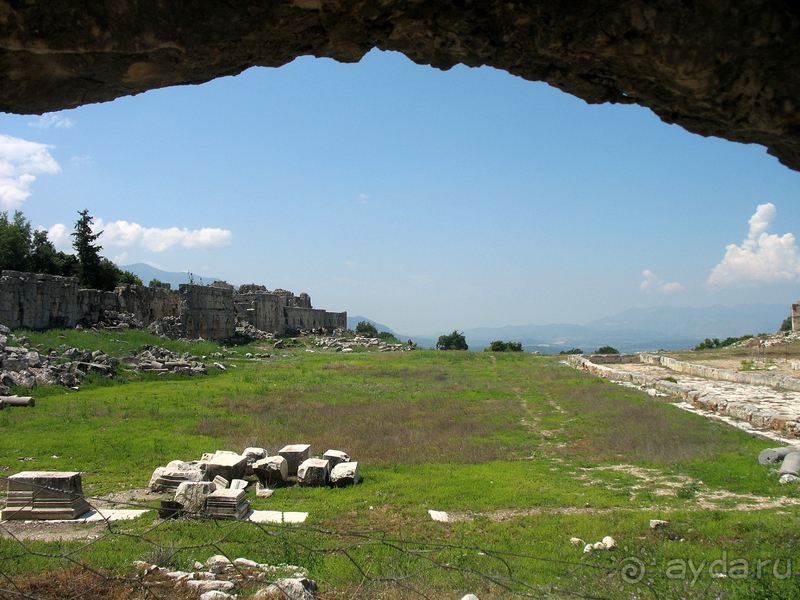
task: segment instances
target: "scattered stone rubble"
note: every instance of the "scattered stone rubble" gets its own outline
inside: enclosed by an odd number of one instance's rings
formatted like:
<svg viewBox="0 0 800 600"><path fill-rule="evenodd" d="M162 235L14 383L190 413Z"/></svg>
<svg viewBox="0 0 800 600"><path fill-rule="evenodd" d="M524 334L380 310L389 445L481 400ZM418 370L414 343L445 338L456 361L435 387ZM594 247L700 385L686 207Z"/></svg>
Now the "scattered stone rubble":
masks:
<svg viewBox="0 0 800 600"><path fill-rule="evenodd" d="M184 586L194 590L199 594L200 600L227 600L237 597L231 594L245 585L249 587L260 582L263 586L251 597L256 600L316 600L317 583L307 578L308 572L301 567L284 564L275 565L261 564L245 558L237 558L232 561L224 555L214 555L204 562L195 562L191 571L173 571L141 561L135 561L134 566L145 577L145 584L154 591L159 588Z"/></svg>
<svg viewBox="0 0 800 600"><path fill-rule="evenodd" d="M135 367L135 372L155 372L160 374L173 373L178 373L190 375L204 375L208 373L206 365L197 357L185 352L181 355L162 348L150 345L144 345L138 350L132 349L127 358L122 360L127 364Z"/></svg>
<svg viewBox="0 0 800 600"><path fill-rule="evenodd" d="M119 364L124 363L135 368L136 372L177 373L192 375L203 375L208 373L208 369L201 359L186 352L181 355L152 345L144 345L138 350L132 349L127 357L120 360L100 350L79 349L63 344L56 348L32 347L28 336L17 337L5 326L0 325L0 397L8 397L12 385L29 389L39 385L45 386L56 385L77 389L82 378L89 374L96 374L106 377L113 377ZM221 369L227 369L226 363L215 362L214 366ZM8 403L0 402L0 409Z"/></svg>
<svg viewBox="0 0 800 600"><path fill-rule="evenodd" d="M163 499L160 514L164 519L183 515L242 520L249 513L250 505L245 493L253 482L244 478L255 476L258 480L255 489L257 497L270 497L274 489L290 485L293 477L298 485L308 487L344 487L360 483L359 465L341 450L328 450L321 459L312 457L310 444L285 445L276 455L270 455L265 448L249 447L240 454L230 451L218 451L212 454L204 454L200 460L187 462L176 460L154 470L149 485L150 491L174 494L173 500Z"/></svg>
<svg viewBox="0 0 800 600"><path fill-rule="evenodd" d="M343 337L320 337L314 344L323 350L330 349L346 353L353 352L353 348L360 347L377 350L381 352L402 351L408 351L416 348L416 344L412 343L404 343L390 344L378 338L372 338L357 336L351 339Z"/></svg>

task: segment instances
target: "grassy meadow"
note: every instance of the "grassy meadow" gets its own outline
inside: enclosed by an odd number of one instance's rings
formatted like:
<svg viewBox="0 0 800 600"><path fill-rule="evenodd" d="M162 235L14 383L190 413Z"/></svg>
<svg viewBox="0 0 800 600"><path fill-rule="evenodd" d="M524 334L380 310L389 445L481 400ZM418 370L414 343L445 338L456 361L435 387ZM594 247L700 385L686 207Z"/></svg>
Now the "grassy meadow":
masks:
<svg viewBox="0 0 800 600"><path fill-rule="evenodd" d="M320 597L398 598L402 597L455 598L471 592L483 600L516 594L536 597L645 598L800 598L800 554L797 549L800 488L780 485L772 468L758 466L757 453L776 444L681 410L666 401L577 372L552 357L515 353L416 351L404 353L356 352L348 355L320 350L301 338L296 346L275 351L269 341L225 350L210 343L169 342L140 333L28 332L32 344L51 348L63 343L122 356L144 343L201 356L224 351L229 368L201 377L140 375L124 370L116 380L92 379L76 391L61 388L35 389L36 407L0 410L0 468L6 476L24 470L82 471L85 494L97 498L117 498L127 490L146 487L153 469L172 460L197 460L205 452L261 446L273 453L289 443L311 443L314 454L340 448L358 461L363 483L343 489L285 487L266 500L248 494L253 509L309 512L302 527L198 520L159 521L154 510L137 519L87 531L90 538L48 541L3 536L0 540L0 572L6 579L0 588L28 590L40 572L74 568L75 563L118 577L132 577L134 559L185 570L214 554L303 567L320 586ZM610 534L618 547L586 553L569 538L595 542ZM449 512L450 522L432 521L428 510ZM155 508L162 496L153 493L137 503ZM245 353L272 353L270 359L248 360ZM669 522L660 529L649 529L651 518Z"/></svg>

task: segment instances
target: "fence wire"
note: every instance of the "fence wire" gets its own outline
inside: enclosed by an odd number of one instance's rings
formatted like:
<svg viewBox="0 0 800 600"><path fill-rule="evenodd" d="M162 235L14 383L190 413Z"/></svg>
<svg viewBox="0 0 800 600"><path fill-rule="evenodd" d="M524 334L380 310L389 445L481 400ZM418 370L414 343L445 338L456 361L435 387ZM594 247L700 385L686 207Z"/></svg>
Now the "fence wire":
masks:
<svg viewBox="0 0 800 600"><path fill-rule="evenodd" d="M299 525L279 525L209 518L191 512L176 520L156 518L151 524L137 521L117 521L104 517L86 531L88 536L63 540L56 533L46 540L31 539L26 530L46 531L54 525L63 529L68 521L19 521L11 519L0 522L0 599L29 600L127 598L175 599L175 580L166 576L166 571L197 570L196 560L219 554L232 562L224 577L235 584L232 592L243 598L279 579L266 577L263 564L254 570L234 559L251 557L242 554L264 555L266 549L283 558L305 564L273 564L273 572L321 578L324 582L316 594L318 598L354 598L391 600L404 598L455 599L472 592L482 600L513 598L581 598L597 600L653 597L647 584L666 574L646 567L642 561L590 555L574 561L448 542L414 541L381 531L339 531ZM39 595L31 581L52 579L58 571L84 583L63 596L57 591ZM152 505L74 494L70 499L83 498L93 511L109 513L107 507L155 510ZM186 536L186 528L193 528L193 537L205 541L182 545L171 540ZM693 589L693 597L706 597L711 583ZM115 587L127 590L125 594L103 592ZM43 492L61 491L41 486L33 497ZM131 565L131 555L147 564ZM68 525L80 531L81 524ZM34 501L21 508L33 508Z"/></svg>

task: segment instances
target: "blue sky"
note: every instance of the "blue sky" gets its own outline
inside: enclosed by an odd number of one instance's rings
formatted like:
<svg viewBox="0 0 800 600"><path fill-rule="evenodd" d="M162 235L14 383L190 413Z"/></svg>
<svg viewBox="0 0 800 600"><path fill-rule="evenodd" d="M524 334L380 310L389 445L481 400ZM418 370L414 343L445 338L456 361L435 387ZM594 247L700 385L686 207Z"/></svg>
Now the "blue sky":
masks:
<svg viewBox="0 0 800 600"><path fill-rule="evenodd" d="M762 148L697 136L663 123L648 110L637 106L589 105L542 83L525 81L498 70L458 66L446 72L415 64L399 54L372 51L357 65L305 57L278 69L257 68L199 86L174 87L44 116L0 115L0 210L21 210L35 227L47 229L58 248L67 251L78 211L87 208L103 231L103 254L123 266L143 261L162 269L309 293L316 307L366 316L409 336L485 326L587 322L632 307L730 305L755 302L788 304L800 299L800 251L794 235L800 224L800 174L782 166Z"/></svg>

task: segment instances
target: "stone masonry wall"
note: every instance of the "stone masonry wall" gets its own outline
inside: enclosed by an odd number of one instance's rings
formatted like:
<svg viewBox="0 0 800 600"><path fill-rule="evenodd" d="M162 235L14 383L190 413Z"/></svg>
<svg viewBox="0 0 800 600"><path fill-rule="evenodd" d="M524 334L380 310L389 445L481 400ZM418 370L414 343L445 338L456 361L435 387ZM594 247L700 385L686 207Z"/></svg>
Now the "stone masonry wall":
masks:
<svg viewBox="0 0 800 600"><path fill-rule="evenodd" d="M235 319L236 315L233 297L234 289L204 286L192 284L180 284L179 289L184 301L180 316L184 335L192 339L216 339L234 336L235 331Z"/></svg>
<svg viewBox="0 0 800 600"><path fill-rule="evenodd" d="M339 328L345 329L347 325L346 312L338 313L331 313L324 310L311 308L311 298L304 293L297 297L281 290L277 293L273 292L257 292L245 294L235 294L235 300L238 317L246 321L260 330L270 332L280 336L301 329L309 330L323 327L331 330Z"/></svg>
<svg viewBox="0 0 800 600"><path fill-rule="evenodd" d="M84 315L78 300L79 283L76 278L36 274L4 270L0 279L0 322L13 329L24 328L39 330L57 327L71 328L80 322Z"/></svg>
<svg viewBox="0 0 800 600"><path fill-rule="evenodd" d="M115 293L117 298L118 312L131 313L139 320L147 324L165 317L180 317L184 296L178 291L163 287L152 287L126 284L117 287Z"/></svg>
<svg viewBox="0 0 800 600"><path fill-rule="evenodd" d="M182 284L177 292L168 288L131 285L120 285L112 292L80 288L76 278L9 271L3 271L0 280L0 323L14 329L25 328L39 330L54 328L71 328L79 324L90 326L100 322L104 312L131 313L138 320L148 325L165 317L179 318L183 335L190 338L216 339L234 336L237 316L263 331L284 335L299 329L329 328L346 328L346 312L332 313L312 308L310 296L304 293L297 296L285 290L236 294L231 287Z"/></svg>
<svg viewBox="0 0 800 600"><path fill-rule="evenodd" d="M791 310L792 322L792 330L796 332L796 331L800 331L800 302L792 304Z"/></svg>

